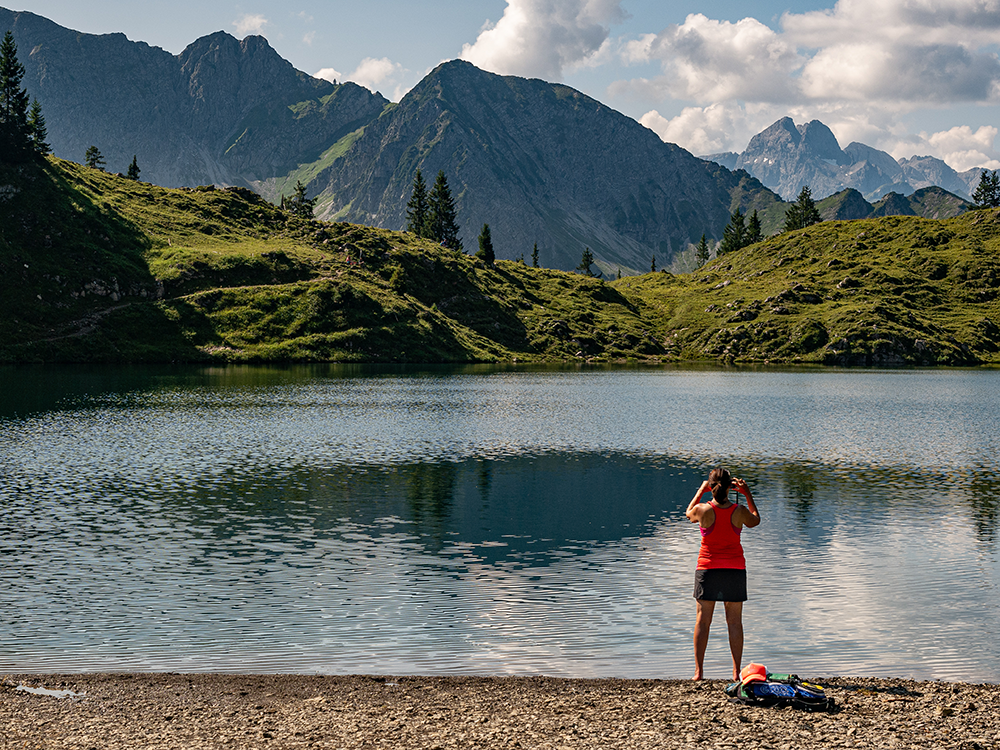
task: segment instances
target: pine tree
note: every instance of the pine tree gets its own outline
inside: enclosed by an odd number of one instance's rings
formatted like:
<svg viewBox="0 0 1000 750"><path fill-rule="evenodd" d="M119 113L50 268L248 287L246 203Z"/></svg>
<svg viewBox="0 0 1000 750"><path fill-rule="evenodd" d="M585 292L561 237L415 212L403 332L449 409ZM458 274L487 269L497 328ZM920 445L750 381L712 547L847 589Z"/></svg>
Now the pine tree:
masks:
<svg viewBox="0 0 1000 750"><path fill-rule="evenodd" d="M87 150L85 153L85 163L88 167L104 171L105 162L103 156L98 148L92 145Z"/></svg>
<svg viewBox="0 0 1000 750"><path fill-rule="evenodd" d="M488 266L492 267L495 262L495 255L491 237L491 232L488 224L484 224L478 239L479 249L476 253L476 257L482 260Z"/></svg>
<svg viewBox="0 0 1000 750"><path fill-rule="evenodd" d="M756 208L750 217L747 225L747 229L745 239L745 246L763 241L763 234L761 224Z"/></svg>
<svg viewBox="0 0 1000 750"><path fill-rule="evenodd" d="M314 207L316 200L307 197L307 189L300 180L297 180L293 196L284 203L283 207L290 211L294 215L309 219L313 218Z"/></svg>
<svg viewBox="0 0 1000 750"><path fill-rule="evenodd" d="M140 169L137 163L137 158L135 154L131 163L128 169L127 174L127 178L135 181L139 181Z"/></svg>
<svg viewBox="0 0 1000 750"><path fill-rule="evenodd" d="M28 116L28 124L30 137L34 151L39 155L44 156L51 153L51 146L47 142L47 130L41 106L37 99L33 99Z"/></svg>
<svg viewBox="0 0 1000 750"><path fill-rule="evenodd" d="M532 260L532 267L537 268L539 267L539 252L537 242L535 242L533 248L531 256Z"/></svg>
<svg viewBox="0 0 1000 750"><path fill-rule="evenodd" d="M438 173L435 184L428 197L428 215L429 237L443 246L452 250L461 251L463 247L458 235L460 230L457 224L455 205L443 170Z"/></svg>
<svg viewBox="0 0 1000 750"><path fill-rule="evenodd" d="M28 120L29 97L27 91L20 86L26 70L17 58L17 49L12 32L8 30L0 44L0 159L15 162L26 160L32 152L31 133Z"/></svg>
<svg viewBox="0 0 1000 750"><path fill-rule="evenodd" d="M984 170L981 174L979 183L972 197L976 209L996 208L1000 206L1000 178L997 171Z"/></svg>
<svg viewBox="0 0 1000 750"><path fill-rule="evenodd" d="M417 169L413 183L411 197L407 205L407 222L406 231L410 232L419 237L429 237L428 216L428 198L426 184L422 176L421 170Z"/></svg>
<svg viewBox="0 0 1000 750"><path fill-rule="evenodd" d="M707 241L706 235L703 233L695 251L695 258L699 268L703 266L708 262L710 255L710 250Z"/></svg>
<svg viewBox="0 0 1000 750"><path fill-rule="evenodd" d="M787 211L783 228L784 232L793 231L804 228L822 221L820 214L811 195L811 189L807 186L803 186L796 201Z"/></svg>
<svg viewBox="0 0 1000 750"><path fill-rule="evenodd" d="M594 257L588 246L583 250L581 261L576 270L589 277L600 277L601 273L599 272L595 273L591 267L594 262Z"/></svg>
<svg viewBox="0 0 1000 750"><path fill-rule="evenodd" d="M745 224L745 216L738 207L735 212L731 215L730 220L725 228L722 241L717 252L718 256L741 249L747 245L746 238L747 232Z"/></svg>
<svg viewBox="0 0 1000 750"><path fill-rule="evenodd" d="M655 255L653 255L651 261L651 273L655 273L657 269L656 266L656 262Z"/></svg>

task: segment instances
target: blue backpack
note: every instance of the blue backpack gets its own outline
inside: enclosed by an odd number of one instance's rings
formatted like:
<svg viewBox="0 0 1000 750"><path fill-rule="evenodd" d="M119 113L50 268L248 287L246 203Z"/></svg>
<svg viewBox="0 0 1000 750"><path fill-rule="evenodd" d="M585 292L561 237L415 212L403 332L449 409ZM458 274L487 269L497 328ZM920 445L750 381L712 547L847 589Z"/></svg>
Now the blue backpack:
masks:
<svg viewBox="0 0 1000 750"><path fill-rule="evenodd" d="M741 704L768 707L780 707L791 706L798 709L814 712L830 712L836 708L835 700L825 694L825 689L819 685L803 682L796 674L779 674L767 672L766 679L756 679L749 681L738 681L726 686L725 691L730 699Z"/></svg>

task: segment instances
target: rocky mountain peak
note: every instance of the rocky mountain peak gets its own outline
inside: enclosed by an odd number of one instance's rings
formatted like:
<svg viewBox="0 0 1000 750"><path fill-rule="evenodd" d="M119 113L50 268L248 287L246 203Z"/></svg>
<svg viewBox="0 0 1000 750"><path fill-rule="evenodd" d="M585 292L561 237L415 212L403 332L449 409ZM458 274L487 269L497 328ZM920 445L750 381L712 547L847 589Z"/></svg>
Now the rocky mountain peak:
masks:
<svg viewBox="0 0 1000 750"><path fill-rule="evenodd" d="M480 226L489 223L498 257L513 258L529 253L537 241L543 265L573 269L579 262L583 249L588 246L605 268L646 270L654 254L661 267L698 240L703 232L719 238L732 209L733 193L745 178L746 201L776 199L756 181L699 160L679 147L662 142L650 129L565 85L486 72L464 61L451 61L436 68L391 110L368 126L352 148L320 176L322 215L397 229L405 226L405 206L417 168L429 179L443 169L454 194L465 247L473 246Z"/></svg>
<svg viewBox="0 0 1000 750"><path fill-rule="evenodd" d="M886 152L854 141L842 150L832 131L822 122L815 120L797 127L790 118L785 116L753 137L744 152L738 155L733 163L731 154L721 154L703 157L721 164L745 170L787 200L793 200L803 186L809 185L815 198L820 199L850 188L860 191L867 200L877 200L893 191L907 197L918 189L935 185L953 193L961 199L967 199L977 183L981 169L971 170L960 175L942 161L928 156L899 161Z"/></svg>
<svg viewBox="0 0 1000 750"><path fill-rule="evenodd" d="M842 150L833 132L824 124L816 119L798 128L801 134L800 149L805 152L811 157L832 161L838 164L847 164L851 161Z"/></svg>

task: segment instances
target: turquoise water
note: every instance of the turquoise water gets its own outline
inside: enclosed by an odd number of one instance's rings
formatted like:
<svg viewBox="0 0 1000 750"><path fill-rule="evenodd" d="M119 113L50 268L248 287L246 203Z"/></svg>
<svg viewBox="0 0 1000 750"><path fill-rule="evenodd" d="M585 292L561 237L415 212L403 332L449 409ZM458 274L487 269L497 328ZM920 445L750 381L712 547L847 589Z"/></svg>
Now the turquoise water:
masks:
<svg viewBox="0 0 1000 750"><path fill-rule="evenodd" d="M1000 681L998 519L1000 508L998 373L987 371L752 371L305 367L301 368L0 369L0 672L112 671L116 670L416 674L532 674L684 678L692 673L692 581L699 534L682 513L709 466L723 462L751 482L765 523L744 533L751 593L745 612L747 659L808 675L853 674ZM706 666L709 677L725 677L729 669L724 623L714 627Z"/></svg>

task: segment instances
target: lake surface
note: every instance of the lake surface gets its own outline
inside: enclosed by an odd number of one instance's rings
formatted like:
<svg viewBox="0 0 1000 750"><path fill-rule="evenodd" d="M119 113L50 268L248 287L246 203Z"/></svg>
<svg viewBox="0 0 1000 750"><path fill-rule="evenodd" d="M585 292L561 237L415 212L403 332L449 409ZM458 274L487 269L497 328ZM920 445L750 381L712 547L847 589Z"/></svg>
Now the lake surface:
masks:
<svg viewBox="0 0 1000 750"><path fill-rule="evenodd" d="M746 659L809 676L853 674L1000 681L1000 466L1000 373L992 371L714 371L654 369L375 368L326 366L286 368L0 368L0 672L171 671L688 677L693 671L691 590L700 534L682 512L709 468L722 462L749 481L765 522L744 534L751 598L745 607ZM730 659L721 611L713 628L706 665L708 677L727 677Z"/></svg>

